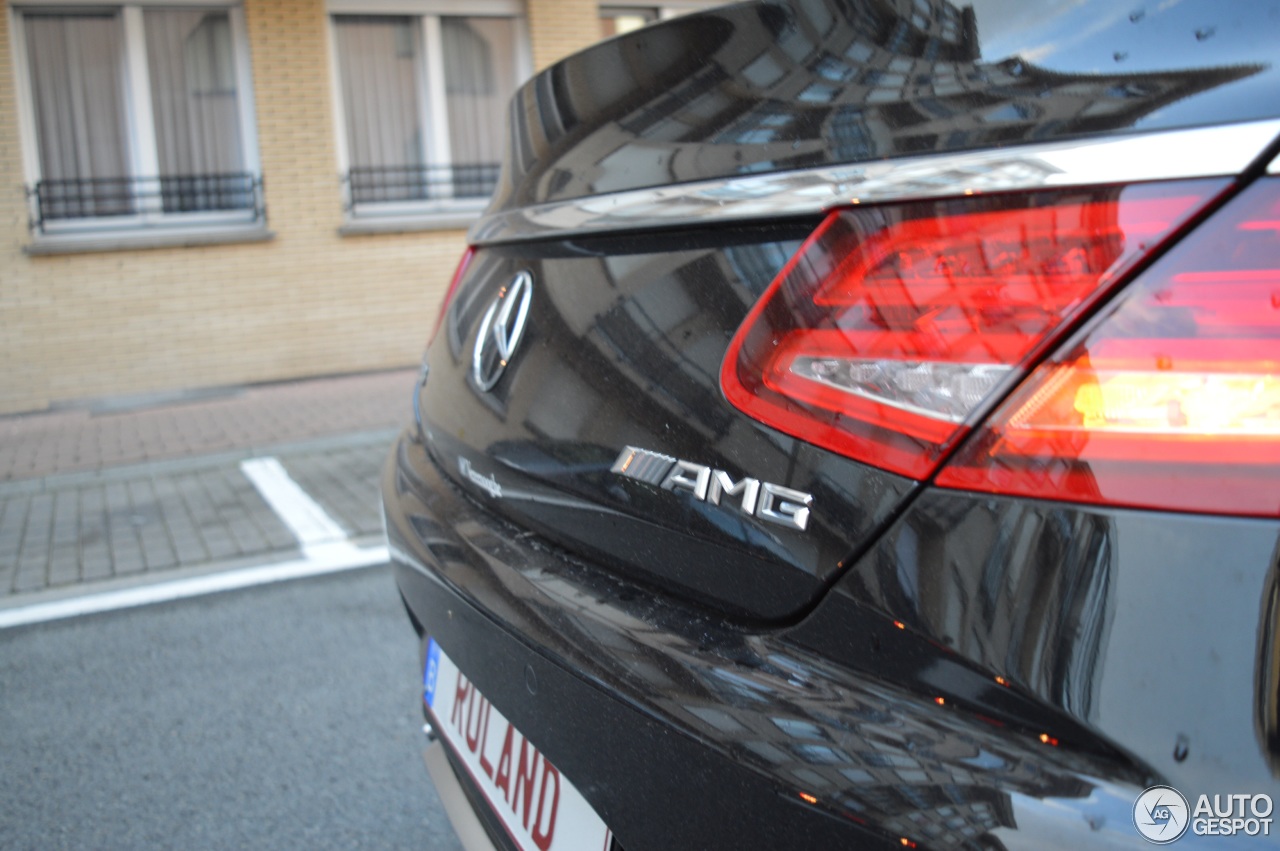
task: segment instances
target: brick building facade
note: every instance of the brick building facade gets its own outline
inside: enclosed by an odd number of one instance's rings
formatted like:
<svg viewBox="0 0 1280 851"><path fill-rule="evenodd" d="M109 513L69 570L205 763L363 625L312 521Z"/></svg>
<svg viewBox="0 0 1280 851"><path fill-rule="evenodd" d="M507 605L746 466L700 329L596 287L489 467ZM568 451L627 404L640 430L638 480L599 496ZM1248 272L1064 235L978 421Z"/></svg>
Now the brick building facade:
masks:
<svg viewBox="0 0 1280 851"><path fill-rule="evenodd" d="M599 8L594 0L250 0L234 3L150 2L65 5L36 0L21 4L0 2L0 300L0 413L32 411L69 403L397 367L415 364L486 188L490 163L464 161L493 137L493 105L534 71L614 30L637 10Z"/></svg>

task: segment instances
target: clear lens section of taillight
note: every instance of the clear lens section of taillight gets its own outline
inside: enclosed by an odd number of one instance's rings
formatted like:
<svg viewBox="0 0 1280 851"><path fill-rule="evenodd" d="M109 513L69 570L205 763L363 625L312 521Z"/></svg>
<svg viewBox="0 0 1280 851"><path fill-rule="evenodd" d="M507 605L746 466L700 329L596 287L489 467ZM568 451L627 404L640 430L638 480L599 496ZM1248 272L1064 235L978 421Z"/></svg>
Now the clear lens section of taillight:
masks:
<svg viewBox="0 0 1280 851"><path fill-rule="evenodd" d="M1094 303L1136 263L1223 188L1222 182L1195 181L846 208L829 215L755 305L731 342L721 373L721 385L729 402L750 416L787 434L914 479L929 477L946 451L964 436L976 416L1019 377L1064 324Z"/></svg>
<svg viewBox="0 0 1280 851"><path fill-rule="evenodd" d="M1277 517L1280 513L1280 179L1268 179L1250 188L1141 275L1078 334L1034 372L942 470L939 485L1007 494L1141 507Z"/></svg>

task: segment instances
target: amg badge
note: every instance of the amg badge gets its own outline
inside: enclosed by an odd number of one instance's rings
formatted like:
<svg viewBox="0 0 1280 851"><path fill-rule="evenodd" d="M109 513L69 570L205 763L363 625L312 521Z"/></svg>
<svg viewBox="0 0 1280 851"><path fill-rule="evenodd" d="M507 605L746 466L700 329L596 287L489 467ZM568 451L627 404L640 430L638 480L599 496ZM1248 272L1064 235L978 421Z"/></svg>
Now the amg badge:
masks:
<svg viewBox="0 0 1280 851"><path fill-rule="evenodd" d="M738 497L741 512L768 522L804 531L807 527L813 495L752 478L743 478L735 482L727 472L644 449L628 446L622 450L611 469L613 473L668 490L684 490L699 500L719 506L723 497Z"/></svg>

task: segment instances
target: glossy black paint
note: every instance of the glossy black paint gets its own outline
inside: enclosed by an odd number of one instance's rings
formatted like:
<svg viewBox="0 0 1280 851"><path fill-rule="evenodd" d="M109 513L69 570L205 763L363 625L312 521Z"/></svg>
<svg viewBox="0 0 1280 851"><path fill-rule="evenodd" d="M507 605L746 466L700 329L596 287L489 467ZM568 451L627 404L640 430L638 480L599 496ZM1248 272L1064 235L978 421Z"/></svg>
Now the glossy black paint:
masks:
<svg viewBox="0 0 1280 851"><path fill-rule="evenodd" d="M428 355L429 379L418 395L421 429L404 434L387 466L383 495L397 581L421 638L434 637L493 702L586 795L628 851L682 848L879 848L1012 849L1140 847L1131 806L1145 785L1170 782L1187 794L1280 791L1280 522L1081 507L943 491L853 463L757 425L725 404L716 379L729 337L815 221L485 247L476 256ZM1053 3L805 2L740 5L644 30L566 61L532 81L515 103L513 154L496 207L773 169L1260 118L1280 113L1275 66L1280 3ZM803 536L609 474L609 466L628 444L815 493L814 522ZM536 284L525 340L493 390L482 392L467 375L479 321L500 289L526 269ZM533 696L523 686L526 665L542 684ZM1218 847L1188 833L1179 847Z"/></svg>
<svg viewBox="0 0 1280 851"><path fill-rule="evenodd" d="M1249 120L1280 115L1280 2L1097 0L946 2L942 0L810 0L806 2L740 4L650 27L570 57L524 86L512 106L512 146L491 210L725 176L895 157Z"/></svg>
<svg viewBox="0 0 1280 851"><path fill-rule="evenodd" d="M1263 660L1274 657L1277 638L1275 600L1280 558L1280 522L1103 509L929 489L923 492L903 517L851 570L794 637L846 664L859 665L863 655L841 635L854 635L867 615L894 619L953 658L1044 702L1123 750L1189 797L1233 787L1280 795L1275 749L1278 676ZM1065 748L1080 744L1064 735Z"/></svg>
<svg viewBox="0 0 1280 851"><path fill-rule="evenodd" d="M1253 653L1213 659L1258 626L1253 616L1184 657L1194 640L1179 638L1171 657L1132 645L1144 628L1159 638L1177 633L1162 626L1200 608L1170 588L1149 598L1141 581L1075 595L1103 605L1059 604L1063 594L1044 591L1044 617L1027 611L1015 627L989 630L983 656L929 634L927 618L901 623L854 579L870 571L891 577L905 567L878 548L807 619L784 630L749 630L574 561L489 513L443 479L417 439L405 435L387 468L388 526L402 592L415 617L486 695L585 794L625 848L901 848L904 837L921 848L1134 847L1132 800L1151 782L1182 782L1187 793L1222 789L1278 792L1252 730L1197 728L1198 709L1214 701L1195 692L1246 687L1230 705L1252 707ZM1070 568L1093 563L1093 576L1134 576L1183 541L1183 518L1130 512L1084 512L1049 504L1029 504L1014 514L1020 525L1040 530L1047 556L1078 550L1043 586L1069 586ZM955 555L954 562L916 564L933 610L947 610L946 579L1025 552L1024 540L1012 546L991 503L961 494L936 494L917 501L887 541L927 530ZM1275 523L1212 519L1192 530L1205 547L1234 539L1234 554L1274 565ZM1258 570L1236 568L1228 581L1197 577L1197 601L1212 611L1257 591ZM1168 723L1189 735L1190 757L1179 764L1164 734ZM1053 647L1074 631L1080 635L1069 663ZM1152 728L1120 747L1106 732L1137 733L1144 717ZM1130 713L1129 730L1107 722L1100 709ZM538 695L525 690L525 664L536 670ZM995 527L984 537L971 525L986 513ZM1076 692L1088 682L1099 683L1087 706ZM962 520L951 532L936 525L948 516ZM1095 536L1073 545L1075 531L1091 529ZM1102 616L1102 635L1090 630L1093 612ZM1111 701L1111 687L1125 688L1125 700ZM1189 833L1179 845L1205 846ZM1141 623L1125 621L1134 606Z"/></svg>
<svg viewBox="0 0 1280 851"><path fill-rule="evenodd" d="M419 395L419 413L433 453L447 473L496 511L594 563L749 620L786 618L814 602L850 553L865 546L915 485L908 480L843 459L762 427L726 403L719 389L719 367L729 340L748 310L815 223L686 234L677 245L669 238L583 241L570 244L482 248L474 257L428 357L429 379ZM626 445L647 449L813 494L812 518L804 532L768 523L737 510L727 498L720 506L621 477L609 470ZM479 324L498 292L523 270L531 273L534 289L525 336L497 385L482 392L469 373ZM500 496L472 482L464 469L501 487Z"/></svg>

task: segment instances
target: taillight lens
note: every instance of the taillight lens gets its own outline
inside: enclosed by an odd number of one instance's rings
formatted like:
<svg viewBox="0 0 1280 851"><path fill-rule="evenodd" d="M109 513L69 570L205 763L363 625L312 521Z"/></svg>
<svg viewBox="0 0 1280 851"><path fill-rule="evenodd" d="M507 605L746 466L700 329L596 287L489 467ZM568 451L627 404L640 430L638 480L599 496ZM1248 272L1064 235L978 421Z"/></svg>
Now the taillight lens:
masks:
<svg viewBox="0 0 1280 851"><path fill-rule="evenodd" d="M438 333L451 302L468 267L475 254L474 246L468 246L460 259L441 304L437 318L427 344L429 348Z"/></svg>
<svg viewBox="0 0 1280 851"><path fill-rule="evenodd" d="M829 215L763 295L732 340L720 373L727 400L748 415L781 431L864 462L914 478L927 478L987 404L1013 384L1065 323L1095 302L1140 259L1224 188L1222 182L1200 181L947 200L839 210Z"/></svg>
<svg viewBox="0 0 1280 851"><path fill-rule="evenodd" d="M1151 267L1024 382L937 477L938 485L1007 494L1154 508L1266 516L1280 516L1280 179L1267 179L1249 189Z"/></svg>

